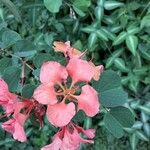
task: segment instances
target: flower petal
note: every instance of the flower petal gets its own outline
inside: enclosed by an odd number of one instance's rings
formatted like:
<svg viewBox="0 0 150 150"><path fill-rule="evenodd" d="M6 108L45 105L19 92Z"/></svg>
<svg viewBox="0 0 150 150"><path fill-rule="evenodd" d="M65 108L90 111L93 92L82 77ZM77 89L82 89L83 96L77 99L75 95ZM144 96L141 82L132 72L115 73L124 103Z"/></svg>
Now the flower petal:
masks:
<svg viewBox="0 0 150 150"><path fill-rule="evenodd" d="M38 86L36 90L35 90L33 95L34 99L36 99L39 103L44 104L51 104L52 105L57 103L56 93L55 92L54 87L49 85L43 84L42 83L39 87Z"/></svg>
<svg viewBox="0 0 150 150"><path fill-rule="evenodd" d="M12 134L14 133L14 127L15 119L14 118L7 121L2 124L2 128L6 131Z"/></svg>
<svg viewBox="0 0 150 150"><path fill-rule="evenodd" d="M70 41L64 42L66 43L55 41L53 45L55 46L53 47L56 52L60 52L64 53L64 54L66 58L66 54L68 50L69 48L70 50Z"/></svg>
<svg viewBox="0 0 150 150"><path fill-rule="evenodd" d="M86 85L82 87L82 91L80 95L78 96L74 96L77 98L78 102L78 110L83 110L88 116L92 117L96 115L98 113L99 109L99 102L97 93L94 88L88 85Z"/></svg>
<svg viewBox="0 0 150 150"><path fill-rule="evenodd" d="M65 67L64 67L60 64L57 62L53 61L49 61L45 63L44 63L41 68L40 77L40 81L44 84L50 84L50 83L54 84L58 82L61 82L62 80L66 80L68 75L67 71L66 71Z"/></svg>
<svg viewBox="0 0 150 150"><path fill-rule="evenodd" d="M74 116L76 112L75 111L75 107L74 103L64 104L66 103L62 102L54 105L48 105L47 111L46 115L47 113L47 117L50 123L57 127L61 127L67 125L73 117Z"/></svg>
<svg viewBox="0 0 150 150"><path fill-rule="evenodd" d="M68 72L68 73L71 77L73 81L73 83L79 82L83 81L88 82L91 80L94 75L93 69L92 67L87 61L75 58L72 59L71 58L66 68Z"/></svg>
<svg viewBox="0 0 150 150"><path fill-rule="evenodd" d="M85 130L81 127L77 125L74 124L76 128L79 133L84 133L87 137L91 139L94 138L95 134L96 130L95 132L95 129L89 129Z"/></svg>
<svg viewBox="0 0 150 150"><path fill-rule="evenodd" d="M43 147L43 148L40 149L42 150L59 150L61 146L62 142L60 138L58 136L56 137L55 137L52 143Z"/></svg>
<svg viewBox="0 0 150 150"><path fill-rule="evenodd" d="M100 77L100 75L103 71L104 69L103 65L95 66L93 62L91 61L89 61L89 64L92 66L94 73L93 79L96 81L98 81Z"/></svg>

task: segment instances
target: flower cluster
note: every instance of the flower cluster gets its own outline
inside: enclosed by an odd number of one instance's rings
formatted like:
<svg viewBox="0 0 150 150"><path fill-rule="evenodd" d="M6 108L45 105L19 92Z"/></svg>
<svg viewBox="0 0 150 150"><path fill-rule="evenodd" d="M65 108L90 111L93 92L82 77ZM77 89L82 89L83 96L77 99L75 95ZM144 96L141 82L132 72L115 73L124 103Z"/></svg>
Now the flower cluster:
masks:
<svg viewBox="0 0 150 150"><path fill-rule="evenodd" d="M20 96L10 92L7 85L5 81L1 79L0 82L0 104L5 110L5 116L11 116L12 118L2 124L2 128L13 135L13 138L17 140L23 142L27 140L26 135L24 129L24 124L31 114L35 115L41 126L42 124L42 117L46 114L48 121L53 125L60 128L58 132L54 135L52 143L42 148L42 150L75 150L79 148L80 144L85 143L93 143L93 140L83 139L80 134L82 133L85 134L87 138L92 139L95 134L95 130L93 129L84 130L84 129L78 126L71 121L78 111L80 110L84 111L87 116L92 117L96 115L99 111L99 105L98 94L94 88L88 84L92 80L99 80L100 75L103 70L103 65L95 66L91 61L87 61L83 58L86 52L82 52L70 46L70 42L62 43L64 42L54 42L54 51L63 53L66 58L67 62L67 66L64 66L59 63L55 61L49 61L44 63L41 68L40 75L40 80L41 84L35 89L32 99L26 99Z"/></svg>

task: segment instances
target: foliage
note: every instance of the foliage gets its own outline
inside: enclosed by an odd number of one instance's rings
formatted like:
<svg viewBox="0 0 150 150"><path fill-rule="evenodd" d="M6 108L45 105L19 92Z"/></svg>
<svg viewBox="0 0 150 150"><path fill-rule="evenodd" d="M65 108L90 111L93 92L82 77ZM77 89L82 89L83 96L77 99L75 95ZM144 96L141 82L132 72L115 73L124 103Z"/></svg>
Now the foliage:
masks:
<svg viewBox="0 0 150 150"><path fill-rule="evenodd" d="M145 150L149 149L150 145L148 144L150 124L149 120L150 112L150 104L148 101L150 98L150 49L150 33L149 29L150 25L150 2L147 0L143 1L137 0L133 1L125 0L75 0L57 0L53 1L49 0L1 0L0 7L0 74L8 83L11 91L19 93L26 97L30 97L33 91L38 84L39 71L42 63L48 60L57 60L64 65L65 61L61 54L54 53L52 46L54 40L61 41L65 41L69 40L73 43L75 48L82 50L88 49L87 56L88 60L92 59L97 64L103 64L106 70L111 70L103 73L100 80L96 83L91 83L100 93L100 100L101 104L100 114L91 120L90 118L83 119L84 114L77 116L76 121L88 128L93 126L97 131L94 146L84 146L81 148L102 149L126 149L128 148L133 150L138 149ZM56 130L50 124L39 131L35 122L35 127L31 128L31 122L27 122L27 132L30 136L29 143L22 143L16 142L7 134L1 131L0 143L1 149L27 149L37 149L50 141L51 137ZM133 119L132 115L128 119L128 113L133 113L136 118L135 124L132 126L123 121L127 119L132 123ZM125 135L120 140L111 136L121 137L125 131ZM121 83L129 96L122 90ZM123 147L122 140L126 143L126 147ZM118 115L121 115L123 120L118 119ZM113 143L118 146L112 148ZM27 91L30 91L29 95L26 95ZM123 113L115 113L120 111ZM124 114L124 109L127 109ZM128 103L124 104L127 100Z"/></svg>

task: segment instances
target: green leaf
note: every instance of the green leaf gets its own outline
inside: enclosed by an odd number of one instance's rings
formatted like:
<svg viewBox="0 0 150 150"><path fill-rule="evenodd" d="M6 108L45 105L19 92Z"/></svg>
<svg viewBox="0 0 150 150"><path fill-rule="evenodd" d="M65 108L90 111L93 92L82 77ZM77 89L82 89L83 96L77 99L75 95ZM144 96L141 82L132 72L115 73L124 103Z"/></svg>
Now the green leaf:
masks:
<svg viewBox="0 0 150 150"><path fill-rule="evenodd" d="M139 48L141 56L145 59L149 61L150 61L150 54L149 45L143 44L139 44Z"/></svg>
<svg viewBox="0 0 150 150"><path fill-rule="evenodd" d="M114 61L115 66L120 70L123 72L125 72L129 70L126 68L124 60L121 58L115 58Z"/></svg>
<svg viewBox="0 0 150 150"><path fill-rule="evenodd" d="M97 34L95 33L91 33L88 39L88 46L91 51L92 49L92 48L95 44L97 40Z"/></svg>
<svg viewBox="0 0 150 150"><path fill-rule="evenodd" d="M20 78L21 73L21 69L17 67L11 66L13 67L8 67L4 72L2 78L3 76L3 78L7 83L9 87L10 91L15 92L18 90Z"/></svg>
<svg viewBox="0 0 150 150"><path fill-rule="evenodd" d="M11 30L7 30L3 32L2 36L3 48L6 48L14 44L19 40L21 40L21 36L16 32Z"/></svg>
<svg viewBox="0 0 150 150"><path fill-rule="evenodd" d="M23 87L22 92L22 96L25 98L31 98L33 94L34 90L36 87L35 85L27 84Z"/></svg>
<svg viewBox="0 0 150 150"><path fill-rule="evenodd" d="M97 20L100 21L102 20L104 14L104 10L103 6L97 6L95 9L95 15Z"/></svg>
<svg viewBox="0 0 150 150"><path fill-rule="evenodd" d="M86 33L91 33L97 30L96 29L96 28L92 26L86 26L88 27L81 28L81 32L82 31Z"/></svg>
<svg viewBox="0 0 150 150"><path fill-rule="evenodd" d="M124 133L123 129L119 122L109 113L107 113L104 118L104 122L105 126L109 132L111 132L112 135L118 138L122 137Z"/></svg>
<svg viewBox="0 0 150 150"><path fill-rule="evenodd" d="M136 133L137 137L144 141L147 141L148 143L149 140L144 134L142 131L136 131Z"/></svg>
<svg viewBox="0 0 150 150"><path fill-rule="evenodd" d="M98 37L102 40L108 41L108 39L106 33L102 30L97 30L96 32Z"/></svg>
<svg viewBox="0 0 150 150"><path fill-rule="evenodd" d="M120 106L121 107L117 107L113 108L105 115L104 120L105 127L111 132L114 136L119 138L123 136L123 129L125 126L126 128L132 127L133 123L134 125L134 116L128 108Z"/></svg>
<svg viewBox="0 0 150 150"><path fill-rule="evenodd" d="M74 6L84 12L85 11L87 11L87 9L91 4L91 0L81 0L83 1L79 0L75 0L73 3L73 7Z"/></svg>
<svg viewBox="0 0 150 150"><path fill-rule="evenodd" d="M86 14L81 10L75 6L73 4L73 8L74 10L79 16L84 17Z"/></svg>
<svg viewBox="0 0 150 150"><path fill-rule="evenodd" d="M122 126L122 127L129 128L133 126L135 119L134 115L132 113L129 109L125 107L120 106L118 107L112 108L110 112L110 113L114 118L115 116L116 121L117 119L118 121Z"/></svg>
<svg viewBox="0 0 150 150"><path fill-rule="evenodd" d="M5 69L8 69L6 68L12 65L12 63L11 58L5 57L1 59L0 60L0 75L2 75Z"/></svg>
<svg viewBox="0 0 150 150"><path fill-rule="evenodd" d="M129 26L127 29L128 34L133 34L131 35L138 33L139 33L140 29L141 28L134 26L136 25L131 25L133 26Z"/></svg>
<svg viewBox="0 0 150 150"><path fill-rule="evenodd" d="M130 35L126 37L126 44L128 48L132 53L135 57L136 54L136 50L138 45L138 38L137 37L133 35Z"/></svg>
<svg viewBox="0 0 150 150"><path fill-rule="evenodd" d="M113 71L109 70L110 71L106 71L102 73L100 80L96 82L97 81L93 81L93 87L98 91L99 95L100 102L103 106L108 107L114 107L123 105L126 101L127 100L127 96L126 92L124 92L121 86L121 80L119 76Z"/></svg>
<svg viewBox="0 0 150 150"><path fill-rule="evenodd" d="M145 16L144 16L142 20L141 21L141 26L140 24L141 29L145 27L150 27L150 14L149 14Z"/></svg>
<svg viewBox="0 0 150 150"><path fill-rule="evenodd" d="M12 1L8 0L1 0L2 4L3 2L5 6L6 4L6 7L10 8L9 9L13 14L18 22L19 22L23 21L21 19L21 17L18 10Z"/></svg>
<svg viewBox="0 0 150 150"><path fill-rule="evenodd" d="M139 139L137 138L135 133L133 133L130 137L130 142L132 149L132 150L136 150L136 147L138 143Z"/></svg>
<svg viewBox="0 0 150 150"><path fill-rule="evenodd" d="M112 10L116 8L124 5L124 4L120 2L114 1L108 0L110 1L105 1L104 6L105 9L108 10Z"/></svg>
<svg viewBox="0 0 150 150"><path fill-rule="evenodd" d="M124 31L120 33L114 40L113 45L118 45L123 42L126 38L127 34L128 33Z"/></svg>
<svg viewBox="0 0 150 150"><path fill-rule="evenodd" d="M80 123L84 121L86 117L85 113L82 111L78 111L74 117L73 116L73 121L77 123Z"/></svg>
<svg viewBox="0 0 150 150"><path fill-rule="evenodd" d="M51 55L46 53L40 53L38 54L34 57L33 62L36 68L40 68L43 63L47 61L53 60Z"/></svg>
<svg viewBox="0 0 150 150"><path fill-rule="evenodd" d="M111 57L107 59L106 64L106 68L109 68L113 63L114 59L115 58Z"/></svg>
<svg viewBox="0 0 150 150"><path fill-rule="evenodd" d="M44 4L45 6L50 12L55 13L59 12L60 7L62 4L62 0L44 0Z"/></svg>
<svg viewBox="0 0 150 150"><path fill-rule="evenodd" d="M30 57L35 55L36 53L36 49L35 45L31 42L27 40L22 40L18 41L15 45L14 51L15 55L16 55L20 57L29 57L30 55Z"/></svg>

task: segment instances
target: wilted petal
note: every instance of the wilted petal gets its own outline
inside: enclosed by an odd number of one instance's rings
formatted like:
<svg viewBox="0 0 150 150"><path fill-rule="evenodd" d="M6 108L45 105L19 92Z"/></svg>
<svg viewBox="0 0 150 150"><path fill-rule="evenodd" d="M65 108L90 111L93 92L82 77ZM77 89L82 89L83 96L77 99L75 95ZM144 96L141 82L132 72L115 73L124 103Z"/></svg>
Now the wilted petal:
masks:
<svg viewBox="0 0 150 150"><path fill-rule="evenodd" d="M46 85L47 84L42 84L38 87L37 88L36 90L35 90L33 95L34 99L38 101L39 103L44 104L50 104L52 105L57 103L56 93L54 89L54 86Z"/></svg>
<svg viewBox="0 0 150 150"><path fill-rule="evenodd" d="M73 58L74 59L70 59L70 60L66 68L67 68L68 73L71 77L73 81L73 83L80 82L82 81L89 82L92 78L94 74L92 67L93 66L90 66L88 62L84 60Z"/></svg>
<svg viewBox="0 0 150 150"><path fill-rule="evenodd" d="M64 54L66 58L66 54L68 50L69 48L70 50L70 41L64 42L66 43L55 41L53 45L55 46L53 47L56 52L60 52L64 53Z"/></svg>
<svg viewBox="0 0 150 150"><path fill-rule="evenodd" d="M62 143L61 139L57 136L58 137L55 137L52 143L43 147L43 148L40 149L42 150L60 150L61 145Z"/></svg>
<svg viewBox="0 0 150 150"><path fill-rule="evenodd" d="M40 81L44 84L50 84L50 83L54 84L58 82L61 82L62 80L66 80L68 75L66 70L65 67L64 67L60 64L57 62L53 61L50 61L46 62L42 65L40 75Z"/></svg>
<svg viewBox="0 0 150 150"><path fill-rule="evenodd" d="M48 105L47 111L46 115L47 113L47 117L50 123L57 127L61 127L67 125L73 117L75 114L75 106L72 102L68 104L66 104L63 102L53 105Z"/></svg>
<svg viewBox="0 0 150 150"><path fill-rule="evenodd" d="M93 62L91 61L88 63L92 66L94 73L93 79L96 81L98 81L100 77L100 75L103 71L104 69L103 65L95 66Z"/></svg>
<svg viewBox="0 0 150 150"><path fill-rule="evenodd" d="M98 113L99 109L99 102L97 93L94 88L88 85L86 85L82 87L82 91L80 95L78 96L74 96L77 98L78 102L78 110L83 110L88 116L92 117L96 115Z"/></svg>

